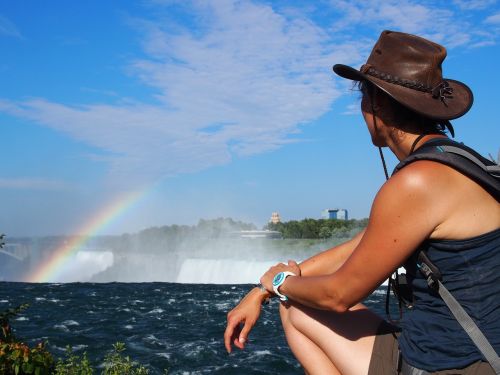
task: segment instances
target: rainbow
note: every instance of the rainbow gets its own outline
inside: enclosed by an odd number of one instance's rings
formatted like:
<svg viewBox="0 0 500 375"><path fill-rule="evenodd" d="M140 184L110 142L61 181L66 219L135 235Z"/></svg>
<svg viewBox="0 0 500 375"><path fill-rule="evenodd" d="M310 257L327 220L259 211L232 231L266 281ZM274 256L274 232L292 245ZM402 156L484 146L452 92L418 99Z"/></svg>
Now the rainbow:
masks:
<svg viewBox="0 0 500 375"><path fill-rule="evenodd" d="M77 231L78 235L74 235L55 250L50 257L43 262L31 273L25 279L26 282L38 283L55 281L60 274L64 269L65 265L78 250L93 236L99 233L108 226L117 218L139 201L146 192L142 190L123 194L104 207L95 215L89 220Z"/></svg>

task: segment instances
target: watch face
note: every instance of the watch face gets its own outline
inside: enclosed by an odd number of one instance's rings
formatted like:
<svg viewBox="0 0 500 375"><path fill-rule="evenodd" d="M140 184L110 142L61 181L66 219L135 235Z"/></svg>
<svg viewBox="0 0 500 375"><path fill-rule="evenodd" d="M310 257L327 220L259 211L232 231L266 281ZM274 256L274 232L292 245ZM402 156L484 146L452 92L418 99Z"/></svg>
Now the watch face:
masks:
<svg viewBox="0 0 500 375"><path fill-rule="evenodd" d="M279 272L281 273L276 274L273 280L273 285L276 286L280 285L285 276L283 272Z"/></svg>

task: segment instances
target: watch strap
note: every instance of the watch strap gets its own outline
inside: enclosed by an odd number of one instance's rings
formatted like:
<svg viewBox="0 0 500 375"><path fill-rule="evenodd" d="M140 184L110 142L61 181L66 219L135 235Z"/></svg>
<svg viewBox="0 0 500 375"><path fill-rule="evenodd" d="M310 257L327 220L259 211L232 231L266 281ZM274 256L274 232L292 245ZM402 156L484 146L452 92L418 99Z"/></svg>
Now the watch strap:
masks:
<svg viewBox="0 0 500 375"><path fill-rule="evenodd" d="M297 275L292 272L288 271L278 273L275 277L275 279L278 275L282 275L282 279L276 285L273 278L273 289L274 293L278 296L281 301L287 301L288 297L283 294L279 293L279 288L285 281L288 276L295 276Z"/></svg>

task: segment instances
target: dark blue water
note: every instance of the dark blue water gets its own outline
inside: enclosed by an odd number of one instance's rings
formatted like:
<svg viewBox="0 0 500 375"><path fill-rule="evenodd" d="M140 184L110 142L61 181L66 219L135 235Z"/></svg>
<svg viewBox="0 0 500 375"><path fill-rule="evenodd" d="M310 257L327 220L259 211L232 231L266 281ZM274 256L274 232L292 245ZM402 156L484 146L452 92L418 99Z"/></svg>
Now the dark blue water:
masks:
<svg viewBox="0 0 500 375"><path fill-rule="evenodd" d="M94 367L100 365L113 343L120 341L125 343L127 348L126 354L139 363L148 367L151 374L162 374L166 368L169 374L299 374L303 373L286 344L277 313L278 302L274 301L263 309L261 317L253 331L249 343L244 351L237 350L230 355L226 353L222 339L226 321L226 314L242 297L250 289L250 285L212 285L160 283L110 283L104 284L82 283L60 284L33 284L0 282L0 311L28 302L31 306L11 322L17 336L31 345L41 341L48 341L48 349L57 357L63 357L66 345L71 345L77 354L87 353ZM365 303L383 315L383 291L377 290Z"/></svg>

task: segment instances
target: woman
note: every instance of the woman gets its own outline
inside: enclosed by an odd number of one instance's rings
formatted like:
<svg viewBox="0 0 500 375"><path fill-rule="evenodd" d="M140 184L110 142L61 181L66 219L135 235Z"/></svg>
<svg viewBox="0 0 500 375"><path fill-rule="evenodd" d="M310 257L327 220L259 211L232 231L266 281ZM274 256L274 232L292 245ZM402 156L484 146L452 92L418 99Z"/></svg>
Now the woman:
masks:
<svg viewBox="0 0 500 375"><path fill-rule="evenodd" d="M350 241L312 257L299 265L292 261L272 267L261 278L262 288L253 288L229 314L225 337L226 348L230 353L232 344L243 350L249 333L259 316L262 300L277 294L289 302L280 304L280 314L287 340L292 351L308 374L384 374L413 373L494 374L493 370L435 292L426 286L424 277L418 272L416 255L423 249L442 272L443 282L477 323L496 351L500 352L500 282L494 271L500 266L500 206L497 200L476 182L447 165L430 160L420 160L407 165L392 176L380 189L373 203L367 228ZM449 121L466 113L472 104L472 94L467 86L460 82L442 78L441 66L447 52L443 47L420 37L397 32L383 31L367 62L359 71L343 65L334 65L334 71L341 76L359 82L362 93L361 110L375 147L388 147L401 161L428 142L446 138L445 127L453 131ZM387 322L359 303L404 263L407 269L414 294L414 307L404 314L400 329Z"/></svg>

